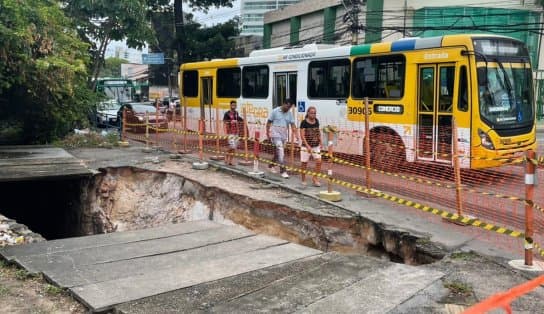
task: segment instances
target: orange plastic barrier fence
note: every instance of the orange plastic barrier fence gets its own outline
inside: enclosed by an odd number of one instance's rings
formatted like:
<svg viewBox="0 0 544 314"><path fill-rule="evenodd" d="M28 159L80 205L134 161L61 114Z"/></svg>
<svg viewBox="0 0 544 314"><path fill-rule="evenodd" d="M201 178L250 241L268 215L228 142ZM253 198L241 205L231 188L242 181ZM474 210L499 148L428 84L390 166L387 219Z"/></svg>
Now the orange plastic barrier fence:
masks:
<svg viewBox="0 0 544 314"><path fill-rule="evenodd" d="M478 314L485 313L494 309L502 308L508 313L513 313L510 304L511 302L527 293L544 284L544 275L536 278L525 283L515 287L503 293L498 293L467 309L463 314Z"/></svg>
<svg viewBox="0 0 544 314"><path fill-rule="evenodd" d="M524 155L501 160L470 158L462 152L468 148L460 144L455 155L450 154L455 149L453 139L456 133L449 124L434 131L424 128L401 127L394 133L385 129L377 129L367 132L365 122L338 121L330 117L320 117L319 121L321 128L331 126L335 129L334 150L335 154L331 166L335 184L354 190L366 189L379 192L378 196L403 206L398 209L409 214L424 217L432 223L443 224L443 218L452 218L469 226L444 224L446 228L455 229L512 252L521 253L524 248L525 217L526 205L530 207L534 215L533 241L537 258L544 259L544 251L540 245L544 244L544 194L541 185L536 187L531 200L525 198L525 163L530 162L540 166L543 158L537 154L535 159L527 159ZM161 129L157 134L150 132L150 141L170 150L174 141L180 146L198 152L198 119L180 117L181 123L170 122L168 129ZM241 136L235 156L253 159L251 152L255 141L260 142L260 155L257 159L266 164L277 165L274 158L275 149L265 137L265 125L248 119L246 136ZM203 121L202 142L204 158L219 154L225 154L228 150L228 141L223 127L218 127L218 120L208 118ZM285 163L292 176L303 172L328 180L326 172L314 173L310 170L303 170L300 161L300 146L287 144L285 148ZM506 162L504 166L481 169L466 169L467 165L480 162L499 163ZM535 176L536 182L544 182L544 171L537 170ZM322 158L327 163L330 158L323 149ZM252 138L257 130L261 138ZM416 131L419 140L413 140ZM134 134L126 133L132 139ZM435 137L433 145L430 137ZM247 142L248 148L242 147Z"/></svg>

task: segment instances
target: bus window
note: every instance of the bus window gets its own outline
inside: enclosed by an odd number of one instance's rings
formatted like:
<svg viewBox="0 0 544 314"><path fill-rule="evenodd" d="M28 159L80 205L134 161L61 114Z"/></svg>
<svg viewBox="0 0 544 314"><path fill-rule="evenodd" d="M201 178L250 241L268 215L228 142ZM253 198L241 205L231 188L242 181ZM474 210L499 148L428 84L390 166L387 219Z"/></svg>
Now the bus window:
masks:
<svg viewBox="0 0 544 314"><path fill-rule="evenodd" d="M183 96L192 97L197 97L198 95L198 72L196 71L186 71L184 72L183 73L183 85L182 83L183 91Z"/></svg>
<svg viewBox="0 0 544 314"><path fill-rule="evenodd" d="M468 90L467 77L467 73L466 66L462 66L460 69L459 91L458 104L457 106L459 111L463 111L464 112L468 111Z"/></svg>
<svg viewBox="0 0 544 314"><path fill-rule="evenodd" d="M419 112L434 112L434 78L435 80L434 71L434 67L421 68L419 87L420 85L420 91Z"/></svg>
<svg viewBox="0 0 544 314"><path fill-rule="evenodd" d="M455 74L455 66L441 66L440 69L440 80L439 97L439 101L438 108L440 112L452 112L452 103L453 93Z"/></svg>
<svg viewBox="0 0 544 314"><path fill-rule="evenodd" d="M338 59L340 60L316 61L310 62L308 74L308 96L311 98L344 98L348 97L349 93L350 64L348 59Z"/></svg>
<svg viewBox="0 0 544 314"><path fill-rule="evenodd" d="M241 72L239 68L230 68L226 69L217 69L217 97L236 98L240 97L240 90Z"/></svg>
<svg viewBox="0 0 544 314"><path fill-rule="evenodd" d="M352 89L352 97L360 99L364 97L375 98L399 98L403 97L404 87L405 59L403 55L393 55L391 56L369 57L358 58L354 62L353 68Z"/></svg>
<svg viewBox="0 0 544 314"><path fill-rule="evenodd" d="M242 73L243 86L242 87L242 94L244 98L268 98L269 82L269 71L268 66L249 66L243 68Z"/></svg>

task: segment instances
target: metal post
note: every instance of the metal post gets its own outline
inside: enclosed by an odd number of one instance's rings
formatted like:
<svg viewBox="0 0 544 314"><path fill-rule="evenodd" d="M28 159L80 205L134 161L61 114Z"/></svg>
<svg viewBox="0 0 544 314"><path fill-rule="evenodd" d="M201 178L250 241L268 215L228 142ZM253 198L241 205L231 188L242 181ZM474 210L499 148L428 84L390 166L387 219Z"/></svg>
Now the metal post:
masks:
<svg viewBox="0 0 544 314"><path fill-rule="evenodd" d="M253 148L253 170L247 173L254 176L263 176L264 174L265 173L259 170L259 162L260 144L259 140L260 136L260 133L257 129L255 132L255 138Z"/></svg>
<svg viewBox="0 0 544 314"><path fill-rule="evenodd" d="M533 236L534 230L533 209L533 205L534 187L536 184L536 168L533 162L536 158L536 153L530 149L527 153L525 181L526 190L525 195L525 255L525 265L529 266L533 266Z"/></svg>
<svg viewBox="0 0 544 314"><path fill-rule="evenodd" d="M122 117L121 134L121 139L124 143L126 139L126 133L125 135L126 129L126 107L124 107L122 113Z"/></svg>
<svg viewBox="0 0 544 314"><path fill-rule="evenodd" d="M366 188L369 189L371 188L371 166L370 161L371 161L370 142L370 138L369 115L369 101L368 97L364 97L365 121L365 133L364 142L365 160L366 170L365 168L366 178Z"/></svg>
<svg viewBox="0 0 544 314"><path fill-rule="evenodd" d="M221 155L220 146L220 131L219 106L216 106L215 114L215 118L216 140L216 148L215 155L210 156L211 161L212 160L216 160L216 161L225 159L225 156ZM211 113L210 114L210 119L212 119L211 114ZM211 105L210 106L210 112L211 112ZM210 120L210 124L211 126L211 122Z"/></svg>
<svg viewBox="0 0 544 314"><path fill-rule="evenodd" d="M179 151L177 151L181 154L187 154L191 152L187 148L187 119L186 121L187 113L187 106L186 99L184 96L183 99L182 103L180 103L180 106L183 106L183 116L180 122L181 124L181 129L183 133L183 149Z"/></svg>
<svg viewBox="0 0 544 314"><path fill-rule="evenodd" d="M155 137L156 135L155 142L155 146L159 147L159 125L160 127L159 120L159 105L157 102L156 106L155 127Z"/></svg>
<svg viewBox="0 0 544 314"><path fill-rule="evenodd" d="M203 138L204 126L205 122L204 119L200 119L199 122L199 131L198 135L199 141L199 158L201 162L203 159Z"/></svg>
<svg viewBox="0 0 544 314"><path fill-rule="evenodd" d="M342 197L340 192L332 190L332 178L333 172L332 168L334 163L333 151L334 139L334 131L332 127L328 127L329 131L326 131L327 135L327 139L328 153L327 153L329 160L328 164L329 168L327 171L328 180L327 185L327 191L319 191L319 197L326 200L331 201L341 201Z"/></svg>
<svg viewBox="0 0 544 314"><path fill-rule="evenodd" d="M172 143L172 148L174 152L177 151L176 138L176 133L177 135L176 128L176 109L174 104L174 109L172 114L173 128L174 131L172 135L173 138Z"/></svg>
<svg viewBox="0 0 544 314"><path fill-rule="evenodd" d="M290 137L291 144L290 146L291 150L290 153L291 165L294 167L295 164L294 159L295 150L294 133L297 130L293 128L291 128ZM296 122L296 108L294 105L292 108L292 113L295 120ZM289 131L289 126L287 126L287 127Z"/></svg>
<svg viewBox="0 0 544 314"><path fill-rule="evenodd" d="M452 130L453 154L454 170L456 190L456 199L457 213L459 216L463 216L463 205L462 194L461 179L460 164L460 160L461 156L458 149L458 136L455 118L452 118Z"/></svg>
<svg viewBox="0 0 544 314"><path fill-rule="evenodd" d="M252 162L248 160L249 156L248 151L248 136L249 136L248 132L247 111L245 105L242 109L243 119L243 123L242 127L245 129L243 129L244 139L244 149L245 155L244 160L239 161L238 164L242 165L247 166L251 165ZM255 148L255 145L258 145L258 139L256 139L255 142L256 143L254 146Z"/></svg>
<svg viewBox="0 0 544 314"><path fill-rule="evenodd" d="M145 117L145 137L146 149L149 149L149 114L146 110Z"/></svg>
<svg viewBox="0 0 544 314"><path fill-rule="evenodd" d="M333 164L333 153L334 133L332 132L328 132L327 134L328 150L329 164L328 162L329 168L327 172L328 176L328 178L327 189L328 193L332 193L332 176L333 172L332 168Z"/></svg>

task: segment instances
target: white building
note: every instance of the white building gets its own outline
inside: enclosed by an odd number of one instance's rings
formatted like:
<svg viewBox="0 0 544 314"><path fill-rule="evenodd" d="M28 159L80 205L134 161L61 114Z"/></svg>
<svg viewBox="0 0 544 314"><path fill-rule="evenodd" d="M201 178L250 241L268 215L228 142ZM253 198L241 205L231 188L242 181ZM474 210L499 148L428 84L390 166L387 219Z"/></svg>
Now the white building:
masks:
<svg viewBox="0 0 544 314"><path fill-rule="evenodd" d="M242 23L241 36L254 35L263 36L263 21L264 13L272 10L276 10L292 4L298 3L301 0L242 0L241 5L241 19Z"/></svg>

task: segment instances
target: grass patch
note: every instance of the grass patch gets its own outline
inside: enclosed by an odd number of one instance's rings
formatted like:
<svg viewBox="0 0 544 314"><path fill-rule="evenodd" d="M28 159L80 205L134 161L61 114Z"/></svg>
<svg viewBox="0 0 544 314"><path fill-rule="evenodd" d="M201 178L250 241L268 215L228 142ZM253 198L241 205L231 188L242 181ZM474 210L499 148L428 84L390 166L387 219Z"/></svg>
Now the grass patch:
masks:
<svg viewBox="0 0 544 314"><path fill-rule="evenodd" d="M444 283L444 287L448 289L453 293L464 296L469 296L473 293L473 289L469 284L463 283L459 281L452 281L450 282L446 282Z"/></svg>
<svg viewBox="0 0 544 314"><path fill-rule="evenodd" d="M6 287L0 284L0 297L3 297L8 295L10 291L9 288Z"/></svg>
<svg viewBox="0 0 544 314"><path fill-rule="evenodd" d="M66 148L98 148L96 147L110 148L118 146L119 136L118 134L114 132L105 134L104 136L98 133L94 132L90 132L86 134L71 134L67 136L63 139L54 143L56 146Z"/></svg>
<svg viewBox="0 0 544 314"><path fill-rule="evenodd" d="M35 274L31 273L24 269L20 269L15 272L15 277L20 280L25 280L33 278L37 277L36 276Z"/></svg>
<svg viewBox="0 0 544 314"><path fill-rule="evenodd" d="M455 252L450 255L451 259L464 260L469 260L477 256L475 253L471 252Z"/></svg>
<svg viewBox="0 0 544 314"><path fill-rule="evenodd" d="M49 284L47 284L45 288L45 292L50 295L58 295L63 293L64 291L63 289L53 285Z"/></svg>
<svg viewBox="0 0 544 314"><path fill-rule="evenodd" d="M0 268L5 268L9 267L9 266L8 262L4 260L0 260Z"/></svg>

